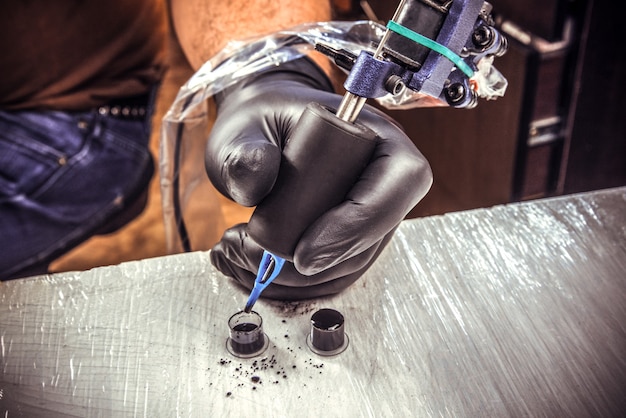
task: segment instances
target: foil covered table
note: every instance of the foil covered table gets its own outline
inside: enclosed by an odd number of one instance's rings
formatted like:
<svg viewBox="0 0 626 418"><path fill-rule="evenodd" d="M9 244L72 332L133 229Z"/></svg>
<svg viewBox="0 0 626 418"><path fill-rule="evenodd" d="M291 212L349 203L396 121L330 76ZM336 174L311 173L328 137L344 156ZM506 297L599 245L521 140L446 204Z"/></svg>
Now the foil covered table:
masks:
<svg viewBox="0 0 626 418"><path fill-rule="evenodd" d="M339 295L297 303L261 300L255 305L270 343L264 354L248 359L236 358L227 351L228 318L245 304L247 293L213 268L205 251L169 256L79 272L35 277L0 284L0 417L113 416L183 417L227 416L454 417L557 416L561 417L622 416L625 410L626 356L626 187L405 221L386 250L361 280ZM320 308L333 308L344 314L349 346L337 356L319 356L306 345L311 315Z"/></svg>

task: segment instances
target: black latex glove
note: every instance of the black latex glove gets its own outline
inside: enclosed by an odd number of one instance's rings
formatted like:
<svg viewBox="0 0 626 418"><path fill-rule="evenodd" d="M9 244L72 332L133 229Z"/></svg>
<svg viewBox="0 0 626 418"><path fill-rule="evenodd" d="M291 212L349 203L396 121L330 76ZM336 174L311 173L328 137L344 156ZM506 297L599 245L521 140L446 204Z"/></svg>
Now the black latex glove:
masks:
<svg viewBox="0 0 626 418"><path fill-rule="evenodd" d="M371 161L340 207L326 213L308 228L297 245L293 263L286 262L280 275L263 292L262 297L296 300L337 293L356 281L376 259L392 235L396 227L427 192L432 182L432 175L428 163L411 141L393 120L368 105L359 115L358 123L364 124L379 135ZM271 191L279 170L282 149L307 104L314 101L336 110L342 97L332 92L332 86L322 71L308 59L300 59L241 83L217 96L218 114L210 135L205 157L207 173L212 182L221 193L245 206L255 206ZM234 278L247 289L252 288L263 250L247 235L246 224L240 224L226 231L222 239L211 251L211 261L224 274Z"/></svg>

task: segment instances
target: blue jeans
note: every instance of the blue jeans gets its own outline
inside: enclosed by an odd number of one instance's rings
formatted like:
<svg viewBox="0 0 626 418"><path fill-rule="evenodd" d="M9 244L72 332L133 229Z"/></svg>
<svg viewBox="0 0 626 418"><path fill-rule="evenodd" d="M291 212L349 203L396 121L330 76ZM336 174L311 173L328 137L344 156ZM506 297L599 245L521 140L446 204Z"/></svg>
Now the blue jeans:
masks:
<svg viewBox="0 0 626 418"><path fill-rule="evenodd" d="M0 281L45 272L51 261L95 234L111 232L144 209L148 183L154 172L154 164L148 147L151 127L151 105L144 119L124 119L99 114L96 110L84 112L34 111L0 112Z"/></svg>

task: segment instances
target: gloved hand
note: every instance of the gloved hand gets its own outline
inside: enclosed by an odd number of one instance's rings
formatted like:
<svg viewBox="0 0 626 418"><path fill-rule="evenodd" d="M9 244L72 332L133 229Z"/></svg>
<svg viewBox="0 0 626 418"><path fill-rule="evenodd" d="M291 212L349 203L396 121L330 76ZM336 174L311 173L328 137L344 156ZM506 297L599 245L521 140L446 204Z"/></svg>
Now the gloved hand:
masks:
<svg viewBox="0 0 626 418"><path fill-rule="evenodd" d="M374 155L360 178L337 210L330 211L309 226L297 245L293 263L286 262L280 275L264 290L263 297L293 300L310 298L339 292L357 280L377 258L398 225L412 208L423 198L433 182L429 164L394 120L367 105L357 120L378 134ZM316 102L336 110L341 100L323 72L308 59L300 59L280 66L273 70L260 74L225 91L217 97L218 114L209 138L205 158L207 173L214 186L224 195L245 206L255 206L271 191L278 174L282 150L307 103ZM240 224L226 231L222 239L211 251L211 261L222 273L235 279L247 289L252 288L263 250L247 233L246 224Z"/></svg>

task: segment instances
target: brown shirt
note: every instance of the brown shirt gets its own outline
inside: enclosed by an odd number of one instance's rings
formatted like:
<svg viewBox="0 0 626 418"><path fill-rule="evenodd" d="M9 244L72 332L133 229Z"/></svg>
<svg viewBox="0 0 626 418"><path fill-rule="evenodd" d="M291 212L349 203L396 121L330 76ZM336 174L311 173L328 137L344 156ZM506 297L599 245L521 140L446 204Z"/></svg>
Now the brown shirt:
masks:
<svg viewBox="0 0 626 418"><path fill-rule="evenodd" d="M0 1L0 108L5 110L43 108L70 110L88 109L116 99L145 93L161 79L164 68L167 23L165 0L64 0L60 1L40 0Z"/></svg>

